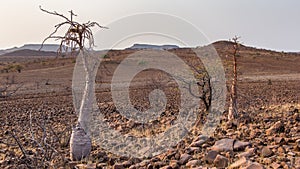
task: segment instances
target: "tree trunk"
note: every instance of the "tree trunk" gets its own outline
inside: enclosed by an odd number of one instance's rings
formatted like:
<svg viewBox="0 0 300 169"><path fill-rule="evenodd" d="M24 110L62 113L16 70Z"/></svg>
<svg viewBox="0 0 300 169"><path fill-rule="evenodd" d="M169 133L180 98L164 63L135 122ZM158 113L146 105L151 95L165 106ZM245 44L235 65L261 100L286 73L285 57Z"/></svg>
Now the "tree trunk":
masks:
<svg viewBox="0 0 300 169"><path fill-rule="evenodd" d="M70 155L72 160L79 161L85 158L90 154L91 150L91 140L88 125L89 121L90 123L90 118L93 105L92 104L92 97L94 90L94 83L92 82L93 78L92 76L93 74L92 70L93 71L88 63L87 58L88 56L89 58L89 52L84 50L80 50L79 57L82 57L84 69L85 71L85 86L83 94L79 111L79 114L77 126L72 129L72 133L70 141Z"/></svg>
<svg viewBox="0 0 300 169"><path fill-rule="evenodd" d="M228 120L232 120L236 117L238 112L237 105L237 65L236 52L236 48L233 56L233 77L234 75L231 88L230 97L230 102L228 116Z"/></svg>

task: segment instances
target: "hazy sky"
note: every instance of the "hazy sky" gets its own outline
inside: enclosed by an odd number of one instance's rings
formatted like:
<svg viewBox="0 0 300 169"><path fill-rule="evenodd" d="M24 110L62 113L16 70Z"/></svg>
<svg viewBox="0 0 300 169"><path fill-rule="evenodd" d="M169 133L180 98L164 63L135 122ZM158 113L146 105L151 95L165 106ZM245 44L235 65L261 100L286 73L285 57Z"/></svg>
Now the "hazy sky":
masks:
<svg viewBox="0 0 300 169"><path fill-rule="evenodd" d="M99 22L102 25L110 25L122 17L140 13L152 12L168 14L179 17L194 25L212 42L223 39L227 40L235 35L240 35L244 44L261 48L274 49L280 51L300 51L300 0L199 0L84 0L16 0L2 0L0 7L0 16L1 20L0 35L0 49L17 46L21 46L26 43L40 43L53 31L54 25L64 20L57 17L45 14L39 10L39 5L49 10L53 10L68 15L67 11L72 10L78 14L77 21L84 22L90 20ZM116 34L116 29L112 29L106 30ZM166 24L165 27L170 30L174 29ZM104 38L104 42L110 40ZM48 42L53 44L53 41ZM181 32L185 33L183 29Z"/></svg>

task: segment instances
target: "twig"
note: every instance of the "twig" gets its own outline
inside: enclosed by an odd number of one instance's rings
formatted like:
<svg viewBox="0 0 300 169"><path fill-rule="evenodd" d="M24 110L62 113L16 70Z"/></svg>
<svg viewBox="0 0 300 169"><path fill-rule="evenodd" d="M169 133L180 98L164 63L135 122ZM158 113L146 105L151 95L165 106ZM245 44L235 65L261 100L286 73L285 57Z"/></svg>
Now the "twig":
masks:
<svg viewBox="0 0 300 169"><path fill-rule="evenodd" d="M27 155L25 151L18 138L15 134L14 136L13 130L12 132L10 131L8 131L8 134L11 135L16 142L22 153L25 158L27 158Z"/></svg>
<svg viewBox="0 0 300 169"><path fill-rule="evenodd" d="M93 47L94 45L94 41L93 34L91 28L95 26L96 26L102 29L107 29L107 27L102 26L96 22L92 22L88 21L87 23L83 23L81 24L73 20L73 16L78 16L74 14L72 10L68 12L71 14L70 18L72 19L70 19L62 14L58 13L55 11L52 12L44 9L40 6L40 10L51 15L54 15L63 18L65 21L56 25L54 31L47 37L43 40L40 50L43 48L45 42L50 39L60 40L61 41L60 46L57 53L61 53L63 51L67 52L68 47L72 48L71 49L71 52L75 51L78 49L83 49L85 44L85 41L88 40L89 42L89 48ZM55 35L60 28L65 25L70 26L64 36L56 36ZM64 47L67 46L67 48Z"/></svg>

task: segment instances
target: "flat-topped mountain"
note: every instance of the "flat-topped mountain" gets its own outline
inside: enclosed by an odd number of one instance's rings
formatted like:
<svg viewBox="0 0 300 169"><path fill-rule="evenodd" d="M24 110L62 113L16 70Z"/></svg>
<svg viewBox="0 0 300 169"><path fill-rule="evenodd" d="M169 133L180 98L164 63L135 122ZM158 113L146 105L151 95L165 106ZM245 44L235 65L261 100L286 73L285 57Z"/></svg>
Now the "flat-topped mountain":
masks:
<svg viewBox="0 0 300 169"><path fill-rule="evenodd" d="M134 44L134 45L126 49L149 49L162 50L175 49L180 47L176 45L159 45L143 44Z"/></svg>
<svg viewBox="0 0 300 169"><path fill-rule="evenodd" d="M47 52L56 52L58 50L59 46L60 45L54 44L44 44L42 48L41 49L41 44L26 44L20 47L15 47L7 49L1 50L0 51L0 55L6 55L6 54L20 50L22 51L23 50L30 50L39 51L39 50Z"/></svg>

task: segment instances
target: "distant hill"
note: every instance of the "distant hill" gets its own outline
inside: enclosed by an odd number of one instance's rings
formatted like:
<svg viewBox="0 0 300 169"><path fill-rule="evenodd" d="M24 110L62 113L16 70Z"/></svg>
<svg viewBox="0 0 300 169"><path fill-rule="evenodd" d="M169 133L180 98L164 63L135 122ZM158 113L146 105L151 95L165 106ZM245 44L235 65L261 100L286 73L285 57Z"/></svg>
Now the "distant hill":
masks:
<svg viewBox="0 0 300 169"><path fill-rule="evenodd" d="M3 57L4 55L7 56L56 56L57 54L57 52L47 51L42 51L27 49L20 49L22 50L18 50L11 52L2 54Z"/></svg>
<svg viewBox="0 0 300 169"><path fill-rule="evenodd" d="M126 49L149 49L162 50L175 49L180 47L176 45L158 45L142 44L134 44L134 45Z"/></svg>
<svg viewBox="0 0 300 169"><path fill-rule="evenodd" d="M41 44L26 44L21 47L16 47L3 50L0 50L0 55L4 55L4 54L13 52L19 50L34 50L38 51L41 47ZM56 52L58 50L59 46L60 45L54 44L44 44L42 49L41 50L41 51L52 52Z"/></svg>

